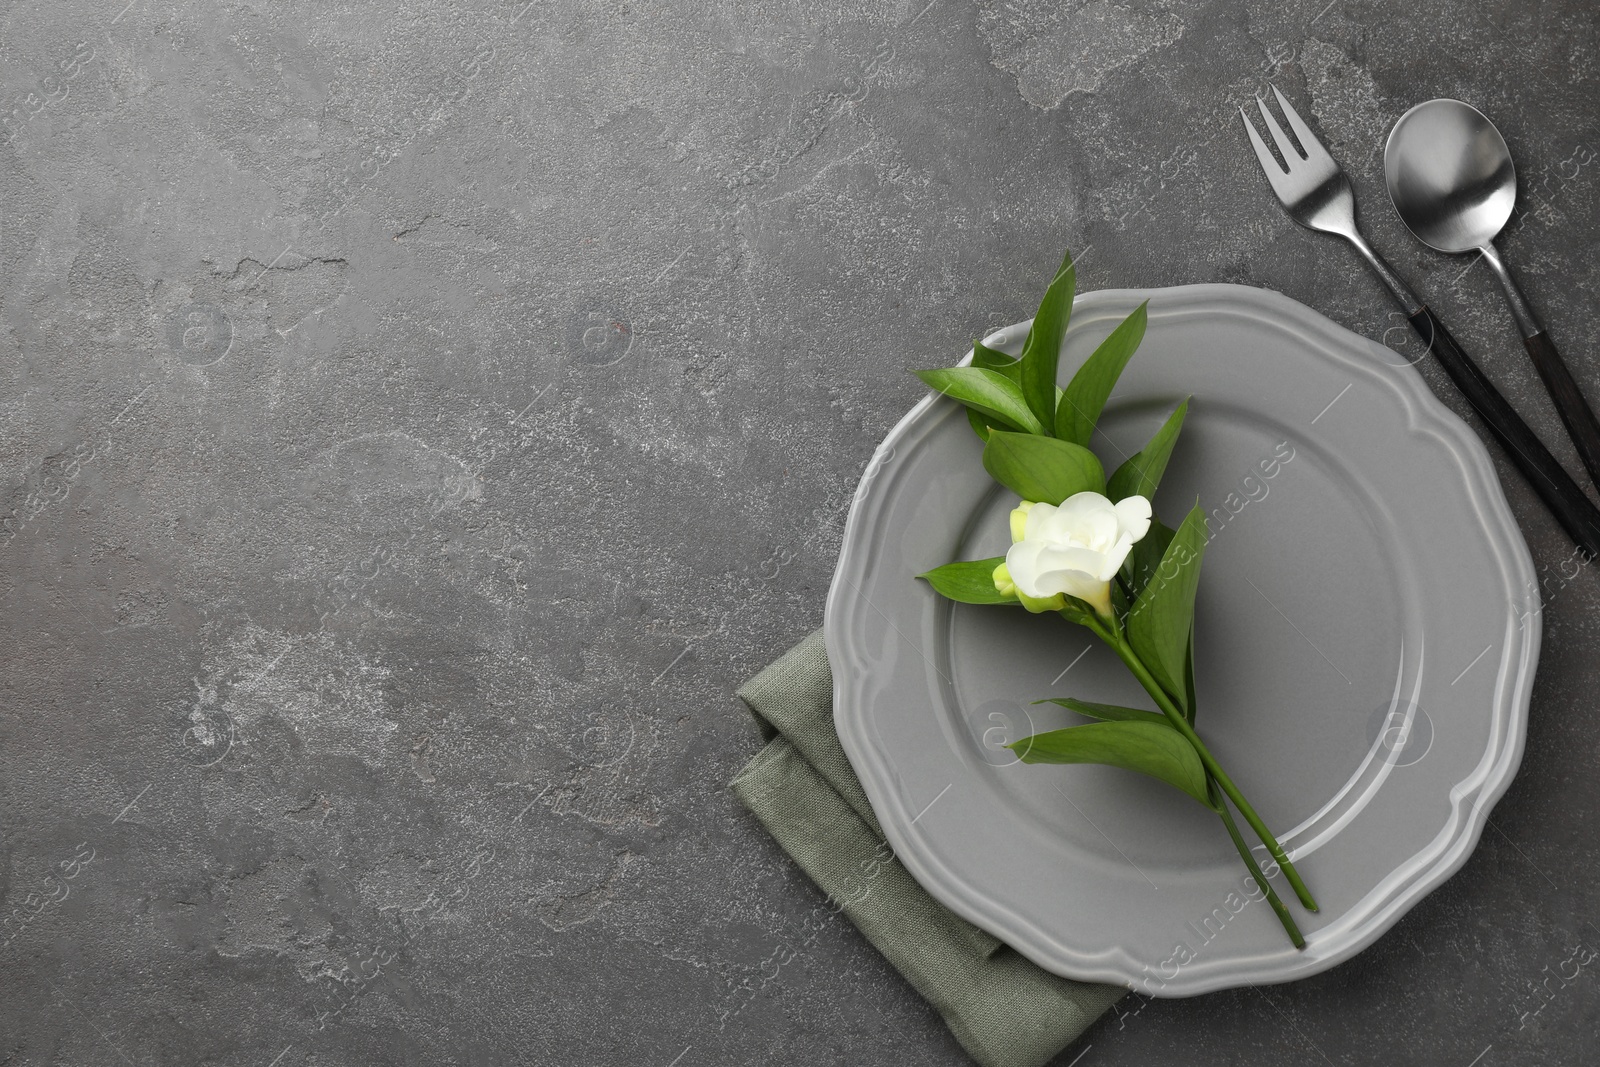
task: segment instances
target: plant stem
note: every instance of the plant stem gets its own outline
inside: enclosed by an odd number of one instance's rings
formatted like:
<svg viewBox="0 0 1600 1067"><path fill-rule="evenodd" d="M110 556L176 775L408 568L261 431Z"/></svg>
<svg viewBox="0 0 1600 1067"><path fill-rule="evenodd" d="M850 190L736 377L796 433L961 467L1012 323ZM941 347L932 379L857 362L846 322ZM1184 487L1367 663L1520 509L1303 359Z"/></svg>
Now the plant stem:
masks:
<svg viewBox="0 0 1600 1067"><path fill-rule="evenodd" d="M1253 854L1240 833L1228 809L1226 800L1219 796L1215 779L1208 777L1208 792L1239 854L1247 866L1257 885L1262 888L1271 907L1296 948L1304 950L1305 940L1289 912L1261 870Z"/></svg>
<svg viewBox="0 0 1600 1067"><path fill-rule="evenodd" d="M1109 644L1156 702L1169 721L1191 744L1208 772L1235 805L1272 855L1302 903L1309 911L1318 912L1318 906L1280 844L1195 732L1185 716L1155 679L1120 633L1099 626L1093 629Z"/></svg>

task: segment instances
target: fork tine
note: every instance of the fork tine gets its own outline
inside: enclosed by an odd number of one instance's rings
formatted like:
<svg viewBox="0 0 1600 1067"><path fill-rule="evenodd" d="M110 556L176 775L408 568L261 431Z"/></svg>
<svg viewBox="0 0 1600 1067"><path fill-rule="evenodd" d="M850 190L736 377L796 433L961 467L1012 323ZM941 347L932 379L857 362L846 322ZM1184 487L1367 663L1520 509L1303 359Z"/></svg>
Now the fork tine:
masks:
<svg viewBox="0 0 1600 1067"><path fill-rule="evenodd" d="M1285 200L1285 193L1281 183L1286 176L1283 166L1273 156L1259 134L1245 109L1241 106L1239 111L1258 161L1275 193L1281 201Z"/></svg>
<svg viewBox="0 0 1600 1067"><path fill-rule="evenodd" d="M1321 162L1332 162L1331 158L1320 141L1298 114L1285 96L1276 86L1272 84L1272 89L1277 101L1309 160Z"/></svg>
<svg viewBox="0 0 1600 1067"><path fill-rule="evenodd" d="M1270 133L1281 152L1286 166L1293 172L1296 163L1305 159L1296 149L1261 96L1257 95L1256 100L1259 110Z"/></svg>

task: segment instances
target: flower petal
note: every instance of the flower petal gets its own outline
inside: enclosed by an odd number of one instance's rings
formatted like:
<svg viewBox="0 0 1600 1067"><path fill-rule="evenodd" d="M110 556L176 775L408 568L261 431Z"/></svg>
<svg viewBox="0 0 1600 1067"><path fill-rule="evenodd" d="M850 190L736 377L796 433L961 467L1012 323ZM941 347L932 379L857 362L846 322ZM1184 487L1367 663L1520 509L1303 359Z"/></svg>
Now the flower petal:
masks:
<svg viewBox="0 0 1600 1067"><path fill-rule="evenodd" d="M1068 498L1058 511L1055 521L1049 527L1053 540L1062 543L1071 543L1103 552L1115 543L1121 524L1117 513L1109 499L1096 492L1086 491Z"/></svg>
<svg viewBox="0 0 1600 1067"><path fill-rule="evenodd" d="M1075 570L1056 572L1059 577L1058 583L1061 592L1093 604L1099 604L1105 599L1108 583L1096 579L1093 575Z"/></svg>
<svg viewBox="0 0 1600 1067"><path fill-rule="evenodd" d="M1083 491L1068 497L1060 506L1059 510L1076 521L1083 517L1108 509L1112 506L1108 498L1098 492L1090 491Z"/></svg>
<svg viewBox="0 0 1600 1067"><path fill-rule="evenodd" d="M1075 596L1081 595L1073 589L1096 588L1104 584L1105 580L1099 577L1105 557L1100 553L1081 547L1058 548L1048 547L1039 552L1033 563L1033 576L1035 587L1041 591L1038 595L1049 595L1060 592L1067 592Z"/></svg>
<svg viewBox="0 0 1600 1067"><path fill-rule="evenodd" d="M1103 556L1104 563L1099 575L1104 580L1108 581L1114 577L1131 550L1134 540L1128 533L1124 532L1110 551L1106 552Z"/></svg>
<svg viewBox="0 0 1600 1067"><path fill-rule="evenodd" d="M1055 590L1043 591L1037 585L1038 566L1037 559L1047 546L1040 540L1026 540L1012 544L1006 555L1005 566L1013 584L1019 593L1038 598L1049 597Z"/></svg>
<svg viewBox="0 0 1600 1067"><path fill-rule="evenodd" d="M1121 524L1114 509L1109 506L1102 511L1096 512L1089 520L1089 535L1085 539L1087 546L1098 552L1105 552L1115 544L1121 532Z"/></svg>
<svg viewBox="0 0 1600 1067"><path fill-rule="evenodd" d="M1044 531L1058 510L1056 506L1043 502L1037 502L1028 510L1024 524L1024 539L1033 539L1037 540L1045 537Z"/></svg>
<svg viewBox="0 0 1600 1067"><path fill-rule="evenodd" d="M1114 505L1121 529L1131 537L1131 543L1139 541L1148 533L1153 513L1151 502L1147 498L1140 496L1130 496Z"/></svg>

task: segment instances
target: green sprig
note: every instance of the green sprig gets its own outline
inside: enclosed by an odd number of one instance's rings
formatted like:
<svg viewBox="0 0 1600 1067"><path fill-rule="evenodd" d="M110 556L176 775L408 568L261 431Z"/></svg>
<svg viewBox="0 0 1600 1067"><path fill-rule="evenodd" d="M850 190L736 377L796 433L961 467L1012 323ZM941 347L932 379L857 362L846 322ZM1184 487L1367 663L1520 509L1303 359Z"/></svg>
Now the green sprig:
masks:
<svg viewBox="0 0 1600 1067"><path fill-rule="evenodd" d="M1136 771L1174 786L1221 817L1230 839L1297 949L1306 941L1259 866L1233 818L1234 808L1263 844L1305 908L1316 912L1316 902L1277 839L1195 731L1194 609L1208 532L1203 511L1197 504L1175 531L1153 517L1148 531L1127 556L1113 586L1110 612L1103 616L1087 603L1069 597L1059 615L1087 628L1112 649L1156 705L1157 712L1059 697L1046 700L1097 721L1032 735L1009 745L1024 763L1098 763ZM1059 355L1069 326L1077 279L1069 253L1047 288L1018 359L974 341L971 365L915 372L933 389L965 406L974 431L984 441L983 466L995 480L1028 501L1056 504L1081 491L1105 494L1111 501L1155 496L1188 414L1189 400L1182 400L1143 449L1106 477L1104 467L1089 446L1118 379L1145 336L1149 302L1141 304L1104 338L1063 388L1057 386ZM920 575L939 595L966 604L1017 605L1020 597L999 590L994 575L1005 557L949 563Z"/></svg>

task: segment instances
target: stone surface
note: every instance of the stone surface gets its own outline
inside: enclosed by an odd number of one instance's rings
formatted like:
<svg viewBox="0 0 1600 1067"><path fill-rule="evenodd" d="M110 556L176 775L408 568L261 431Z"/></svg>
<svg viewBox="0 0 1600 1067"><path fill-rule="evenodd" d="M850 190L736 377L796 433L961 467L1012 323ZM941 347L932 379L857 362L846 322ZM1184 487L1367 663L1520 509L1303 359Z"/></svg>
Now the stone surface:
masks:
<svg viewBox="0 0 1600 1067"><path fill-rule="evenodd" d="M1065 247L1078 248L1084 288L1227 280L1275 287L1365 334L1404 346L1404 324L1345 249L1296 229L1274 206L1242 138L1236 106L1272 80L1312 115L1352 172L1371 232L1570 466L1579 469L1485 271L1411 242L1381 199L1380 140L1406 106L1437 95L1466 97L1497 119L1519 161L1524 200L1505 251L1596 398L1600 31L1588 3L946 0L811 5L663 0L226 0L0 1L0 759L0 1063L962 1064L965 1058L931 1012L795 870L723 788L757 741L731 690L818 623L847 502L873 446L922 391L906 370L954 358L975 332L1024 317ZM1523 771L1466 868L1363 956L1310 982L1175 1002L1128 999L1059 1063L1574 1064L1593 1040L1600 992L1585 953L1599 945L1595 708L1600 592L1531 491L1496 457L1546 583L1545 641ZM1458 412L1464 406L1427 362L1420 369Z"/></svg>

